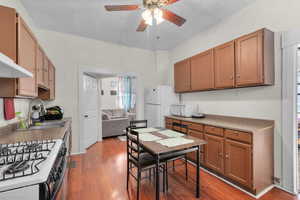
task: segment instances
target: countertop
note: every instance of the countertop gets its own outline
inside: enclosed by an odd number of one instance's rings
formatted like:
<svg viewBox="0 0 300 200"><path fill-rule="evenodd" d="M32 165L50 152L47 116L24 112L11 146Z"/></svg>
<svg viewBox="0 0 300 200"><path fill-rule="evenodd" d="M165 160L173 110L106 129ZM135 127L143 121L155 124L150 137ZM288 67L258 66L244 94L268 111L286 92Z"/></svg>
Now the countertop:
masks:
<svg viewBox="0 0 300 200"><path fill-rule="evenodd" d="M197 123L207 125L230 129L254 133L267 128L274 128L274 120L253 119L253 118L232 117L231 116L211 115L207 114L205 116L207 117L203 118L189 118L173 116L165 116L169 118L170 118L184 121Z"/></svg>
<svg viewBox="0 0 300 200"><path fill-rule="evenodd" d="M71 118L65 118L60 121L64 121L66 122L64 126L64 127L35 130L29 130L19 131L14 129L16 128L9 127L5 128L5 127L0 129L0 144L6 144L18 142L27 141L37 140L58 139L63 139L64 136L67 128L68 129L69 128L72 121Z"/></svg>

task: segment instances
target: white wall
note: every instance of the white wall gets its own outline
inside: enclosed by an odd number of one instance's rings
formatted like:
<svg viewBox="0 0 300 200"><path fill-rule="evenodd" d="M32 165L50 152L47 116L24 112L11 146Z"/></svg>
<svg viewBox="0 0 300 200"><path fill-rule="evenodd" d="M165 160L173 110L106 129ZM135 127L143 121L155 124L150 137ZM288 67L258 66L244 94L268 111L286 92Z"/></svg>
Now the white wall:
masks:
<svg viewBox="0 0 300 200"><path fill-rule="evenodd" d="M280 37L279 31L289 30L300 26L300 21L298 20L300 16L299 10L300 6L300 1L296 0L290 0L286 1L280 0L259 0L228 18L223 20L217 25L210 29L197 35L189 40L184 42L170 52L170 61L172 64L180 60L228 41L244 34L249 33L261 28L265 27L273 31L277 32L275 38L275 86L238 89L218 91L192 93L183 95L183 101L198 104L201 110L206 113L239 116L256 118L271 119L275 120L275 176L282 178L282 157L285 155L282 155L282 138L284 135L281 131L281 60ZM171 75L169 83L173 84L173 68L171 67L168 74Z"/></svg>
<svg viewBox="0 0 300 200"><path fill-rule="evenodd" d="M100 80L101 82L101 91L102 89L104 93L105 94L101 95L101 109L116 109L118 108L117 101L118 95L112 95L111 96L110 91L113 90L117 91L118 87L118 77L113 77L111 78L104 78ZM114 82L114 85L112 85L112 82Z"/></svg>
<svg viewBox="0 0 300 200"><path fill-rule="evenodd" d="M116 74L134 72L140 81L142 90L146 87L152 87L159 84L159 77L158 79L155 60L155 53L151 51L131 48L109 43L66 34L43 30L39 30L38 35L41 43L50 59L51 59L56 67L56 100L50 104L62 105L65 109L65 115L73 117L73 138L74 144L73 152L79 152L78 109L78 69L84 66L94 67L96 69L103 69ZM142 111L140 115L141 119L143 116L143 103L142 103L138 109ZM139 102L143 102L143 95L139 98Z"/></svg>

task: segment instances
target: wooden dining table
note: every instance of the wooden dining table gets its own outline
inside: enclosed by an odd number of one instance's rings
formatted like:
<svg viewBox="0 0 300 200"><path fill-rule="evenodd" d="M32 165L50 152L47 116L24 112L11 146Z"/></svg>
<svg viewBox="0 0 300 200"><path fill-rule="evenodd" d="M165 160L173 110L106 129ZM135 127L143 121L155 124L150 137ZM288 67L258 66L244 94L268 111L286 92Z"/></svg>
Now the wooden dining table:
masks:
<svg viewBox="0 0 300 200"><path fill-rule="evenodd" d="M175 153L178 152L183 153L183 154L192 152L196 151L197 156L196 157L196 198L200 198L200 162L199 158L200 152L200 146L206 144L207 142L201 139L189 135L183 134L185 135L180 138L190 139L188 140L193 140L193 142L186 144L170 147L161 144L155 141L144 141L140 140L140 144L143 149L155 157L156 163L156 169L159 169L161 159L170 156ZM160 175L159 170L156 170L156 200L160 200ZM166 130L168 129L163 128L157 128L161 130L159 130L154 132L150 132L150 134L160 137L162 139L164 139L173 138L159 133L159 131Z"/></svg>

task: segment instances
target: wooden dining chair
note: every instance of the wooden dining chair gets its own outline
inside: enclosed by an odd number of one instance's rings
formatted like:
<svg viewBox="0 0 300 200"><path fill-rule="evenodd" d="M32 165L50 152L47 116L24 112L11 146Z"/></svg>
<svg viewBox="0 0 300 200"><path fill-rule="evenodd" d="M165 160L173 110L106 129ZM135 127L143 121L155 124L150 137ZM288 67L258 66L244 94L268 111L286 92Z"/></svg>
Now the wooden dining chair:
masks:
<svg viewBox="0 0 300 200"><path fill-rule="evenodd" d="M163 189L165 192L166 178L166 167L165 163L161 163L160 169L156 169L156 161L154 157L150 154L146 153L143 152L141 146L140 147L139 133L133 129L128 127L126 132L127 142L127 191L128 189L130 174L137 182L137 199L139 199L140 183L142 179L141 175L143 171L154 169L155 170L161 170L163 173ZM136 174L133 173L133 169L137 170Z"/></svg>
<svg viewBox="0 0 300 200"><path fill-rule="evenodd" d="M147 120L132 120L134 121L130 121L130 127L133 128L147 128L147 123L148 125Z"/></svg>

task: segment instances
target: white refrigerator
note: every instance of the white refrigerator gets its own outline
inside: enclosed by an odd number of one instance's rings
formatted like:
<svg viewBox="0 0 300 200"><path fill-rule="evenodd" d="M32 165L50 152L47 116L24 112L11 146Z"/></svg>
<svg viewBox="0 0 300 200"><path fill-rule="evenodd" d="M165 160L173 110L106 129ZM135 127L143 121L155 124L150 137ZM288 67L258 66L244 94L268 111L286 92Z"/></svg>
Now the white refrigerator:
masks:
<svg viewBox="0 0 300 200"><path fill-rule="evenodd" d="M175 104L177 104L179 101L178 95L175 94L172 87L164 85L161 85L156 88L148 89L146 89L145 94L145 118L148 122L148 127L165 127L164 118L166 115L170 115L170 105Z"/></svg>

